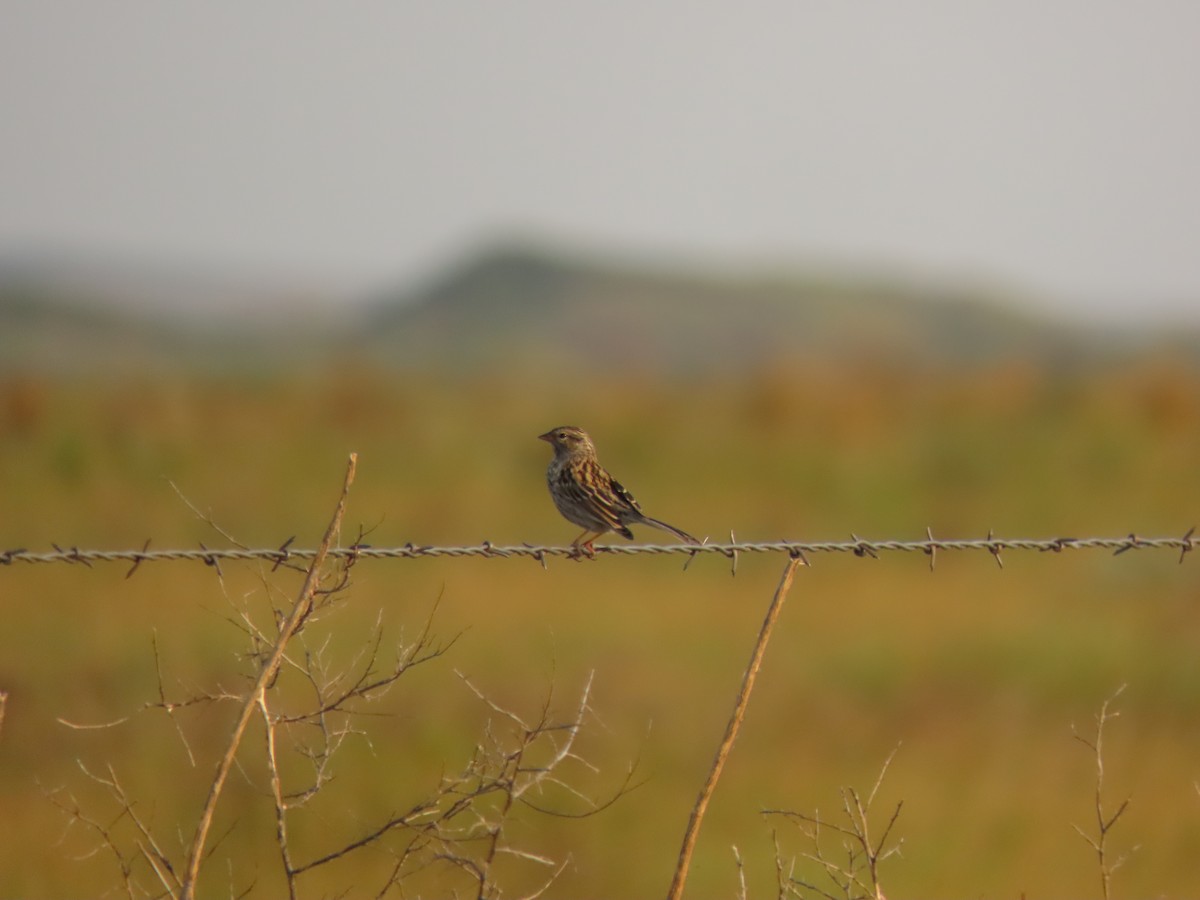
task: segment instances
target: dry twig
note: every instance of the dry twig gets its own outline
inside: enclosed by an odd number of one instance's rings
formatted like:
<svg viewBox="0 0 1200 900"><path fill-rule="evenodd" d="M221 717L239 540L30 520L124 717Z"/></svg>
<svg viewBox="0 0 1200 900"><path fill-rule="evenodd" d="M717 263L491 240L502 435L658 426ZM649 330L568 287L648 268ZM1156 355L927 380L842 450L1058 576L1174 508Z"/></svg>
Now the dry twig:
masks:
<svg viewBox="0 0 1200 900"><path fill-rule="evenodd" d="M1072 734L1075 739L1091 750L1095 763L1094 813L1096 822L1096 836L1090 835L1077 825L1073 826L1076 832L1083 838L1096 854L1101 884L1101 894L1104 900L1110 900L1112 876L1139 847L1135 846L1113 859L1109 856L1108 837L1110 832L1129 806L1131 798L1124 799L1111 814L1106 812L1103 797L1105 767L1103 741L1105 728L1108 722L1118 717L1120 712L1110 710L1110 706L1125 689L1126 685L1122 684L1102 705L1095 717L1096 726L1094 739L1083 737L1072 725Z"/></svg>
<svg viewBox="0 0 1200 900"><path fill-rule="evenodd" d="M707 779L699 794L690 816L667 899L679 900L682 896L702 821L723 769L740 729L771 633L791 585L797 566L807 564L802 554L792 554L786 564L762 625L722 740L719 745Z"/></svg>
<svg viewBox="0 0 1200 900"><path fill-rule="evenodd" d="M894 749L884 763L872 788L865 799L852 786L841 789L844 824L822 818L818 811L811 814L780 810L764 810L764 815L781 815L797 823L813 847L812 851L801 853L802 857L818 864L833 886L827 889L805 881L792 874L784 875L782 858L776 841L777 874L780 898L804 896L799 889L813 891L828 900L885 900L878 871L882 862L901 851L902 839L889 846L889 839L904 803L897 803L878 838L871 836L870 812L888 769L895 755ZM831 858L823 847L822 829L827 829L841 838L840 847L845 861Z"/></svg>

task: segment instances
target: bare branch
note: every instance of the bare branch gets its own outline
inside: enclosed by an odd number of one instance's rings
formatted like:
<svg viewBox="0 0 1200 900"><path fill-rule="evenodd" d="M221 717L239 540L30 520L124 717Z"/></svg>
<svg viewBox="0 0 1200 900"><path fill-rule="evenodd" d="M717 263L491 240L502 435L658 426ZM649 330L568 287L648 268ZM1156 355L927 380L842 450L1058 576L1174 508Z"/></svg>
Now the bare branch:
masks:
<svg viewBox="0 0 1200 900"><path fill-rule="evenodd" d="M256 704L276 674L286 646L311 610L325 556L339 531L350 487L353 482L357 457L351 453L342 490L333 515L321 543L318 554L313 560L291 613L281 630L271 655L263 666L255 684L247 696L223 757L215 775L189 851L182 892L183 900L191 900L194 895L205 843L219 797Z"/></svg>
<svg viewBox="0 0 1200 900"><path fill-rule="evenodd" d="M884 900L879 871L882 861L899 854L904 840L888 844L904 802L898 802L887 821L879 838L872 840L870 814L885 776L897 752L898 746L886 759L865 802L854 787L841 788L843 822L823 819L818 810L811 813L778 810L764 810L762 814L783 816L796 824L811 846L811 850L801 853L801 857L817 864L832 886L829 890L789 875L786 884L781 881L780 897L784 897L784 886L812 891L829 900ZM832 860L824 850L823 830L829 830L841 838L840 847L845 856L844 861ZM782 871L782 864L776 839L777 870Z"/></svg>
<svg viewBox="0 0 1200 900"><path fill-rule="evenodd" d="M168 856L156 841L149 826L138 813L134 803L125 790L112 767L108 768L107 775L98 775L79 762L80 769L88 779L104 788L117 805L117 813L109 822L103 822L85 814L74 797L61 791L52 792L50 799L57 807L68 815L71 823L77 822L96 835L100 842L98 849L106 849L117 863L125 893L128 897L166 895L173 898L178 896L181 885L179 878ZM134 842L138 852L136 857L126 856L115 828L122 822L130 823L136 836ZM152 890L142 885L135 876L135 859L139 859L148 866L161 889Z"/></svg>

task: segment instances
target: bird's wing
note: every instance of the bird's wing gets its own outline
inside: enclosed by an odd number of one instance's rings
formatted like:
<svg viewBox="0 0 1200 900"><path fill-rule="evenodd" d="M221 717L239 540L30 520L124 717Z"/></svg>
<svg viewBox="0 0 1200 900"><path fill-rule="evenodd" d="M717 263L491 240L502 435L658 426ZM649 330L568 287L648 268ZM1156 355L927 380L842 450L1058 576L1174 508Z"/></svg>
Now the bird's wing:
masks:
<svg viewBox="0 0 1200 900"><path fill-rule="evenodd" d="M621 508L615 512L625 512L632 511L640 516L642 513L640 505L631 493L622 485L610 476L609 477L613 495L621 501Z"/></svg>
<svg viewBox="0 0 1200 900"><path fill-rule="evenodd" d="M558 489L578 515L594 520L593 525L597 530L606 529L624 533L627 529L622 525L620 515L624 505L614 494L611 484L611 479L600 466L589 467L585 466L573 471L564 469L558 481Z"/></svg>

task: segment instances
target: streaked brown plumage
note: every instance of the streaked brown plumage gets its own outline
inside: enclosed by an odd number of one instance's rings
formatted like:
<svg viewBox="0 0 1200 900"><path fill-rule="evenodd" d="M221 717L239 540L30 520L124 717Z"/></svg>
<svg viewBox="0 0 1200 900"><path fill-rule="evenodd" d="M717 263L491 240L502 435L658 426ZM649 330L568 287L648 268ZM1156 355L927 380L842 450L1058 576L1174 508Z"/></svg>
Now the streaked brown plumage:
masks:
<svg viewBox="0 0 1200 900"><path fill-rule="evenodd" d="M668 532L688 543L699 544L696 539L680 529L645 515L634 497L599 464L595 447L587 433L575 426L560 426L538 436L552 445L555 455L547 470L547 483L556 507L567 520L586 529L571 545L592 554L594 539L613 530L628 539L634 539L628 525L645 524Z"/></svg>

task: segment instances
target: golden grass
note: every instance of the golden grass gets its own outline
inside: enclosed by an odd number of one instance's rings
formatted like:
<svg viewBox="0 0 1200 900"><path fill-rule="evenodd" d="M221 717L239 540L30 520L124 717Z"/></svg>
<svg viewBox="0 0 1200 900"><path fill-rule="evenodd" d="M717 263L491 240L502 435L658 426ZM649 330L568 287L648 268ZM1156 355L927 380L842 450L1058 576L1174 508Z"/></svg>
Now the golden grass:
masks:
<svg viewBox="0 0 1200 900"><path fill-rule="evenodd" d="M361 459L346 523L371 529L370 544L563 542L574 536L544 496L542 430L570 420L591 430L607 463L652 513L711 539L897 537L986 535L1183 534L1200 512L1200 377L1162 363L1067 380L1017 366L966 375L778 370L741 382L670 384L631 379L541 387L523 379L403 380L368 371L274 381L0 382L0 547L218 545L220 538L191 514L168 481L244 543L315 545L335 497L347 451ZM786 824L759 816L765 806L833 812L842 784L868 788L888 752L900 746L881 794L882 809L903 798L904 857L884 866L889 896L1099 896L1096 865L1071 824L1090 825L1091 760L1071 735L1121 683L1129 683L1107 742L1112 799L1134 798L1112 840L1141 847L1113 881L1118 896L1187 895L1200 849L1200 730L1200 613L1195 558L1179 566L1171 553L1007 555L1003 572L985 555L942 556L932 575L924 557L817 557L798 577L701 836L688 897L733 897L736 877L730 843L744 853L752 896L773 896L772 826L789 853L801 844ZM436 632L465 634L447 658L405 677L365 725L372 738L347 747L336 782L297 829L304 853L412 801L470 754L485 713L451 670L457 667L507 705L534 711L552 682L565 708L589 671L604 724L586 737L600 776L579 778L602 794L637 756L642 787L591 820L529 820L521 839L574 859L551 896L662 896L692 802L710 762L783 558L744 557L733 579L724 560L636 557L582 563L479 560L365 561L346 603L317 626L344 659L366 640L377 615L390 639L414 632L440 595ZM158 696L151 640L156 633L169 692L243 688L240 639L227 620L238 608L268 609L259 565L224 565L224 583L201 564L147 564L126 582L123 566L0 567L0 689L10 694L0 742L1 896L93 894L117 882L111 856L89 855L95 839L66 823L45 792L65 786L101 819L112 806L79 771L112 765L173 846L177 826L187 839L230 725L233 705L202 707L182 719L196 766L162 712L142 712L115 729L75 731L56 721L105 722L129 715ZM278 888L270 808L251 753L216 825L238 823L209 889L254 881L267 896ZM372 856L313 878L313 891L366 890ZM300 585L294 574L267 577L284 599Z"/></svg>

